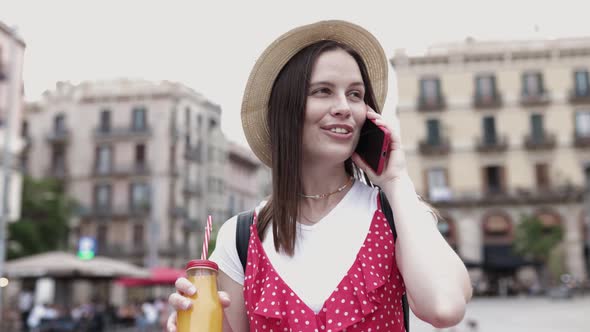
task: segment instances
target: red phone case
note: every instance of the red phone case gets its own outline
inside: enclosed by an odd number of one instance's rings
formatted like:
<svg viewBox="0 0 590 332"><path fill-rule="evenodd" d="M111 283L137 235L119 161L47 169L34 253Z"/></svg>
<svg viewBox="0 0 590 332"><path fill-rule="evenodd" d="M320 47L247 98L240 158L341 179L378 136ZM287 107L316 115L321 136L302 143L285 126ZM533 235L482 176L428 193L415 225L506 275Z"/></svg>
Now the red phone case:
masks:
<svg viewBox="0 0 590 332"><path fill-rule="evenodd" d="M381 174L389 156L389 148L391 139L390 136L390 132L385 128L380 126L379 128L385 133L382 146L380 150L381 152L379 160L379 162L377 170L375 170L377 175Z"/></svg>

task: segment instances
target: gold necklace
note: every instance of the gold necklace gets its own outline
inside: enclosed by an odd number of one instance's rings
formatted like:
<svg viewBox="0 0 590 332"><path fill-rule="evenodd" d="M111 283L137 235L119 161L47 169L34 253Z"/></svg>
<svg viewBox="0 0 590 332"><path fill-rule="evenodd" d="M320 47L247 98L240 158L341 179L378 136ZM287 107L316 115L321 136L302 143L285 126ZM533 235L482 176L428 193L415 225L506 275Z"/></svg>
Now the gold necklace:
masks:
<svg viewBox="0 0 590 332"><path fill-rule="evenodd" d="M340 192L347 188L353 181L355 179L351 176L347 182L345 184L334 191L327 193L323 194L311 195L301 194L301 196L305 198L316 199L321 199L326 198L332 195Z"/></svg>

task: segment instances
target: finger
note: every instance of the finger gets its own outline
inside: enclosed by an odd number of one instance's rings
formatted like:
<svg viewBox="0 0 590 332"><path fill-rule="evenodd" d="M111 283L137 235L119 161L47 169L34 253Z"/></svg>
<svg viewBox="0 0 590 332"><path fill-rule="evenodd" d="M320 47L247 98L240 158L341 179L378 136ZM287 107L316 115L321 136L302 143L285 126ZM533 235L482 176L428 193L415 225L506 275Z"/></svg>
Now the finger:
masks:
<svg viewBox="0 0 590 332"><path fill-rule="evenodd" d="M367 111L366 115L367 119L377 119L382 117L377 113L375 111L369 110L371 111Z"/></svg>
<svg viewBox="0 0 590 332"><path fill-rule="evenodd" d="M230 306L231 302L229 295L226 292L220 291L218 292L220 301L223 307L226 308Z"/></svg>
<svg viewBox="0 0 590 332"><path fill-rule="evenodd" d="M174 310L168 318L166 326L168 332L176 332L177 330L176 326L177 324L177 314Z"/></svg>
<svg viewBox="0 0 590 332"><path fill-rule="evenodd" d="M378 113L370 106L366 104L366 107L367 113L375 114L379 115L379 113Z"/></svg>
<svg viewBox="0 0 590 332"><path fill-rule="evenodd" d="M176 280L175 285L176 289L181 293L190 296L194 295L196 293L196 289L194 286L188 279L181 277Z"/></svg>
<svg viewBox="0 0 590 332"><path fill-rule="evenodd" d="M174 293L169 296L168 303L177 310L185 310L189 309L192 305L192 301L184 296L181 296L183 295L176 293Z"/></svg>

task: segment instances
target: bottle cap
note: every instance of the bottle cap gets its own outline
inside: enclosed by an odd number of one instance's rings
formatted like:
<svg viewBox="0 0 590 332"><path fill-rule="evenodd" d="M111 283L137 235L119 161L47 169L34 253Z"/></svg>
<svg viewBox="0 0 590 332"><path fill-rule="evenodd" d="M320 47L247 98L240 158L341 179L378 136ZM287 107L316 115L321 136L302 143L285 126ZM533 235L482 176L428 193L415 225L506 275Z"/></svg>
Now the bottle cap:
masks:
<svg viewBox="0 0 590 332"><path fill-rule="evenodd" d="M185 270L187 270L195 268L204 268L213 270L218 271L218 266L215 262L208 260L204 260L198 259L200 260L193 260L189 261L186 265Z"/></svg>

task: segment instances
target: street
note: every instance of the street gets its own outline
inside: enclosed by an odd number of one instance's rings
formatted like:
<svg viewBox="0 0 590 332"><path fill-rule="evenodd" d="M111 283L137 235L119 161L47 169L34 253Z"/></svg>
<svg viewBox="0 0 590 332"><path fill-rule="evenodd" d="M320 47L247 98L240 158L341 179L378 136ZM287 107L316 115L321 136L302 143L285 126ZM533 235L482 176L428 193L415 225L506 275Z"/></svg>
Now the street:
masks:
<svg viewBox="0 0 590 332"><path fill-rule="evenodd" d="M570 300L553 300L546 298L476 298L470 302L464 319L459 325L453 328L439 330L411 315L410 332L431 332L435 331L456 332L476 331L481 332L526 332L530 331L541 332L590 332L590 296L584 297L577 297ZM466 325L469 320L477 321L477 329L471 329Z"/></svg>

